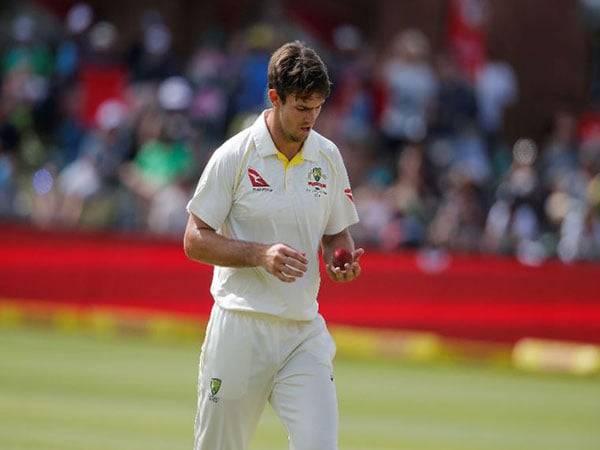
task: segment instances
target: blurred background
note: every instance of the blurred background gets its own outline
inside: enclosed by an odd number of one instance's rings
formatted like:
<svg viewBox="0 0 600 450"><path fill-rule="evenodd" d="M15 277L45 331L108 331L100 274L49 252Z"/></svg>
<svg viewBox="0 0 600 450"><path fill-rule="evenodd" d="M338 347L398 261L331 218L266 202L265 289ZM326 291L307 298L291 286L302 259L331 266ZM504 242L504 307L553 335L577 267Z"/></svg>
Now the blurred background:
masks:
<svg viewBox="0 0 600 450"><path fill-rule="evenodd" d="M266 104L266 69L271 52L284 42L300 39L316 49L327 64L334 86L315 128L339 146L348 169L361 222L351 230L358 244L366 249L363 276L350 286L323 283L319 305L338 343L337 376L341 402L341 441L345 450L422 449L600 449L600 285L600 0L413 0L335 0L91 1L48 0L0 2L0 449L92 449L191 448L197 356L211 300L208 293L211 268L186 261L180 244L187 217L185 206L210 155L226 139L254 121ZM252 448L286 448L285 432L268 411Z"/></svg>
<svg viewBox="0 0 600 450"><path fill-rule="evenodd" d="M564 261L600 259L600 140L598 50L599 11L596 1L565 0L548 9L544 1L406 1L298 2L248 1L199 2L95 2L80 4L68 1L14 2L2 9L1 124L0 171L1 218L48 228L87 228L149 232L180 238L186 219L185 204L209 156L222 141L248 124L265 106L266 67L270 53L282 43L298 38L317 48L328 64L335 87L317 127L339 145L348 166L362 223L353 231L361 245L385 251L429 247L455 251L512 254L528 262L557 257Z"/></svg>

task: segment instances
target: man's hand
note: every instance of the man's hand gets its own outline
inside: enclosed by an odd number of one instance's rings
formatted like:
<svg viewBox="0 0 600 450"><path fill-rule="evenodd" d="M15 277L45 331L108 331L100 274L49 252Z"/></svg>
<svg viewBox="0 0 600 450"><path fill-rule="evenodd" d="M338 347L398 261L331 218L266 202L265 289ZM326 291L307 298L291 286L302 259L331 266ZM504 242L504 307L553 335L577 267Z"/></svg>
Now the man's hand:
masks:
<svg viewBox="0 0 600 450"><path fill-rule="evenodd" d="M260 259L260 265L266 269L270 273L282 281L290 283L303 276L307 269L308 261L305 254L301 253L290 247L280 243L269 246L265 246L265 250Z"/></svg>
<svg viewBox="0 0 600 450"><path fill-rule="evenodd" d="M348 282L353 280L357 278L361 273L361 268L359 262L361 256L362 256L365 251L361 248L355 250L352 254L353 258L352 264L346 263L344 268L334 267L330 260L326 265L326 269L327 273L332 280L336 282Z"/></svg>

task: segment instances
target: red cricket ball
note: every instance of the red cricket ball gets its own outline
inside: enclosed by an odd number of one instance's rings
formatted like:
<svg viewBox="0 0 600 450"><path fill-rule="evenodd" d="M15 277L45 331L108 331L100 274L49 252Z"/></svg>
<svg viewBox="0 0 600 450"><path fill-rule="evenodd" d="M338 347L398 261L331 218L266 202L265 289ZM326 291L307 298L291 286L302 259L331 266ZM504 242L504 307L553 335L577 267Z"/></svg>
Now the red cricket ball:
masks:
<svg viewBox="0 0 600 450"><path fill-rule="evenodd" d="M352 254L347 249L343 248L337 248L334 252L332 261L332 265L339 268L343 270L346 263L352 264L353 260Z"/></svg>

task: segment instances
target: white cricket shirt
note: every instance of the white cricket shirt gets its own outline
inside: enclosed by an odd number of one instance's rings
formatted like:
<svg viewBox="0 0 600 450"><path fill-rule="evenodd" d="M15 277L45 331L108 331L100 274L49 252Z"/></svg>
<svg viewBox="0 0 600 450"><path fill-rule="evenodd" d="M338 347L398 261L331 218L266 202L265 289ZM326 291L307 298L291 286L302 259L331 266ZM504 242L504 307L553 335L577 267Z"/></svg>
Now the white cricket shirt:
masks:
<svg viewBox="0 0 600 450"><path fill-rule="evenodd" d="M318 312L317 295L320 282L318 255L322 236L336 234L358 221L347 174L340 152L333 143L311 129L300 153L289 162L276 148L267 128L264 111L253 125L230 139L214 152L201 177L194 195L186 209L223 235L233 239L268 244L283 243L305 254L308 260L307 272L292 283L284 283L261 267L237 268L215 266L211 292L218 305L225 309L260 312L294 320L313 320Z"/></svg>

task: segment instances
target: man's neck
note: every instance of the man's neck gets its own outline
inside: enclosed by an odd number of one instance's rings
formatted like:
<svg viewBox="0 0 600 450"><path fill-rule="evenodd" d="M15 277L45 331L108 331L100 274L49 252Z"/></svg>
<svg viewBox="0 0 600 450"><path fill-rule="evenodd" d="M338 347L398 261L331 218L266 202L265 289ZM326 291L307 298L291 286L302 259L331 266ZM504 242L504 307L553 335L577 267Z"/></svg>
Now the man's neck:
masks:
<svg viewBox="0 0 600 450"><path fill-rule="evenodd" d="M303 142L298 142L292 141L286 137L273 109L269 109L265 114L266 125L277 150L287 157L287 159L291 161L296 154L302 149Z"/></svg>

